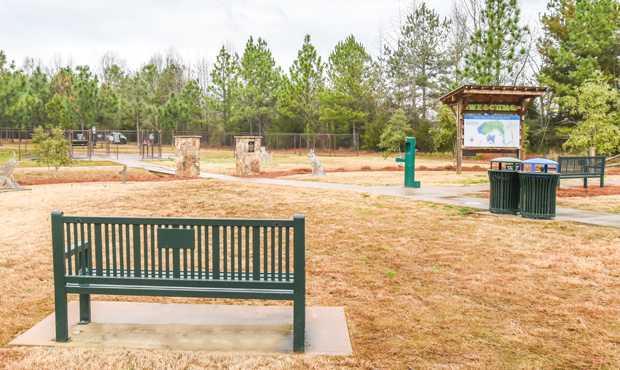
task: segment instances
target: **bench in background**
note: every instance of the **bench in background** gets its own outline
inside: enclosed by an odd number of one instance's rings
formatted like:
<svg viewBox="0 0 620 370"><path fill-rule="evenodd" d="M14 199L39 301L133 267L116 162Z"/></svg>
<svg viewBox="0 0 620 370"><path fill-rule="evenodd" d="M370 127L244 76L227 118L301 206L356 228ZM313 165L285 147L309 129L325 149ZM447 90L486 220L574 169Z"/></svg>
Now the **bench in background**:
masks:
<svg viewBox="0 0 620 370"><path fill-rule="evenodd" d="M569 178L584 178L584 188L587 188L587 178L600 178L600 187L604 187L604 176L606 156L558 156L558 171L560 174L560 179Z"/></svg>
<svg viewBox="0 0 620 370"><path fill-rule="evenodd" d="M240 219L162 218L64 216L62 212L54 211L51 216L54 268L56 339L59 343L69 341L68 328L67 293L79 294L81 323L90 323L90 294L120 295L287 300L294 301L293 346L295 351L304 351L305 340L305 217L297 214L292 220L259 219Z"/></svg>

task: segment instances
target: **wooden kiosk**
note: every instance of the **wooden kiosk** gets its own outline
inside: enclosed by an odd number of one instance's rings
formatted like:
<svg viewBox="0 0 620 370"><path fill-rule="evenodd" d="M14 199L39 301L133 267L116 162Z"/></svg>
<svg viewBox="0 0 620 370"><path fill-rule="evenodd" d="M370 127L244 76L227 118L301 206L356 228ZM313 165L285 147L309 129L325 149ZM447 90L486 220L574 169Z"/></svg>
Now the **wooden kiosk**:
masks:
<svg viewBox="0 0 620 370"><path fill-rule="evenodd" d="M464 85L441 97L440 101L451 108L456 117L457 125L457 174L461 174L461 170L463 154L471 154L488 152L493 153L510 153L523 160L524 155L523 146L524 119L527 112L537 98L545 93L547 87L497 86Z"/></svg>

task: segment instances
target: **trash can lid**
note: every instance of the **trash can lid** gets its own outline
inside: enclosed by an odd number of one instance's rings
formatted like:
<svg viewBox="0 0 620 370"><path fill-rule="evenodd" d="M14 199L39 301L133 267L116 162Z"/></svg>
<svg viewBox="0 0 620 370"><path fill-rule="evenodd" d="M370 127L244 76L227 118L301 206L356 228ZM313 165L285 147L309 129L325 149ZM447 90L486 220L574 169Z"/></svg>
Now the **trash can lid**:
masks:
<svg viewBox="0 0 620 370"><path fill-rule="evenodd" d="M495 158L490 161L493 162L512 163L520 163L522 162L520 159L512 157L498 157L500 158Z"/></svg>
<svg viewBox="0 0 620 370"><path fill-rule="evenodd" d="M524 164L532 164L551 165L558 165L558 162L544 158L532 158L521 162Z"/></svg>

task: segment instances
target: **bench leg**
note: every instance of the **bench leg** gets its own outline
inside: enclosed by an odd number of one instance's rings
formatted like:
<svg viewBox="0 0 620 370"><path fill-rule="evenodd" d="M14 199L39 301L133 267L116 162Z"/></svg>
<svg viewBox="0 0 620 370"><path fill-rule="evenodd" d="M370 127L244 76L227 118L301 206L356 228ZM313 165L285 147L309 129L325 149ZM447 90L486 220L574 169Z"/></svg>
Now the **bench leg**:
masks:
<svg viewBox="0 0 620 370"><path fill-rule="evenodd" d="M68 334L68 318L67 299L67 295L62 291L58 291L61 289L56 289L55 296L55 318L56 340L58 342L67 342L70 338Z"/></svg>
<svg viewBox="0 0 620 370"><path fill-rule="evenodd" d="M80 307L80 320L79 324L86 324L90 323L91 319L91 305L90 294L81 294L79 295Z"/></svg>
<svg viewBox="0 0 620 370"><path fill-rule="evenodd" d="M301 295L300 297L295 297L294 302L294 311L293 315L294 320L293 331L293 347L294 351L305 351L305 309L306 311L305 302L305 296Z"/></svg>
<svg viewBox="0 0 620 370"><path fill-rule="evenodd" d="M587 178L584 178L584 188L587 188Z"/></svg>

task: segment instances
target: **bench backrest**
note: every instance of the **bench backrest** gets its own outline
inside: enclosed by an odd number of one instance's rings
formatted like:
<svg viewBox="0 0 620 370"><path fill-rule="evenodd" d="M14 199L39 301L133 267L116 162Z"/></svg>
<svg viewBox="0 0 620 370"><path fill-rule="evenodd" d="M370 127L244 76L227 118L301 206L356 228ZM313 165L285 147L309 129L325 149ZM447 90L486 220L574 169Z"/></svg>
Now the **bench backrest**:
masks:
<svg viewBox="0 0 620 370"><path fill-rule="evenodd" d="M604 172L606 156L572 156L568 157L564 156L559 156L558 161L558 171L562 174L599 174L604 175Z"/></svg>
<svg viewBox="0 0 620 370"><path fill-rule="evenodd" d="M294 272L305 277L305 219L303 215L295 215L292 220L258 219L147 218L129 217L98 217L66 216L61 212L52 212L52 232L54 255L54 269L61 268L64 276L109 276L131 278L236 280L249 281L292 281Z"/></svg>

